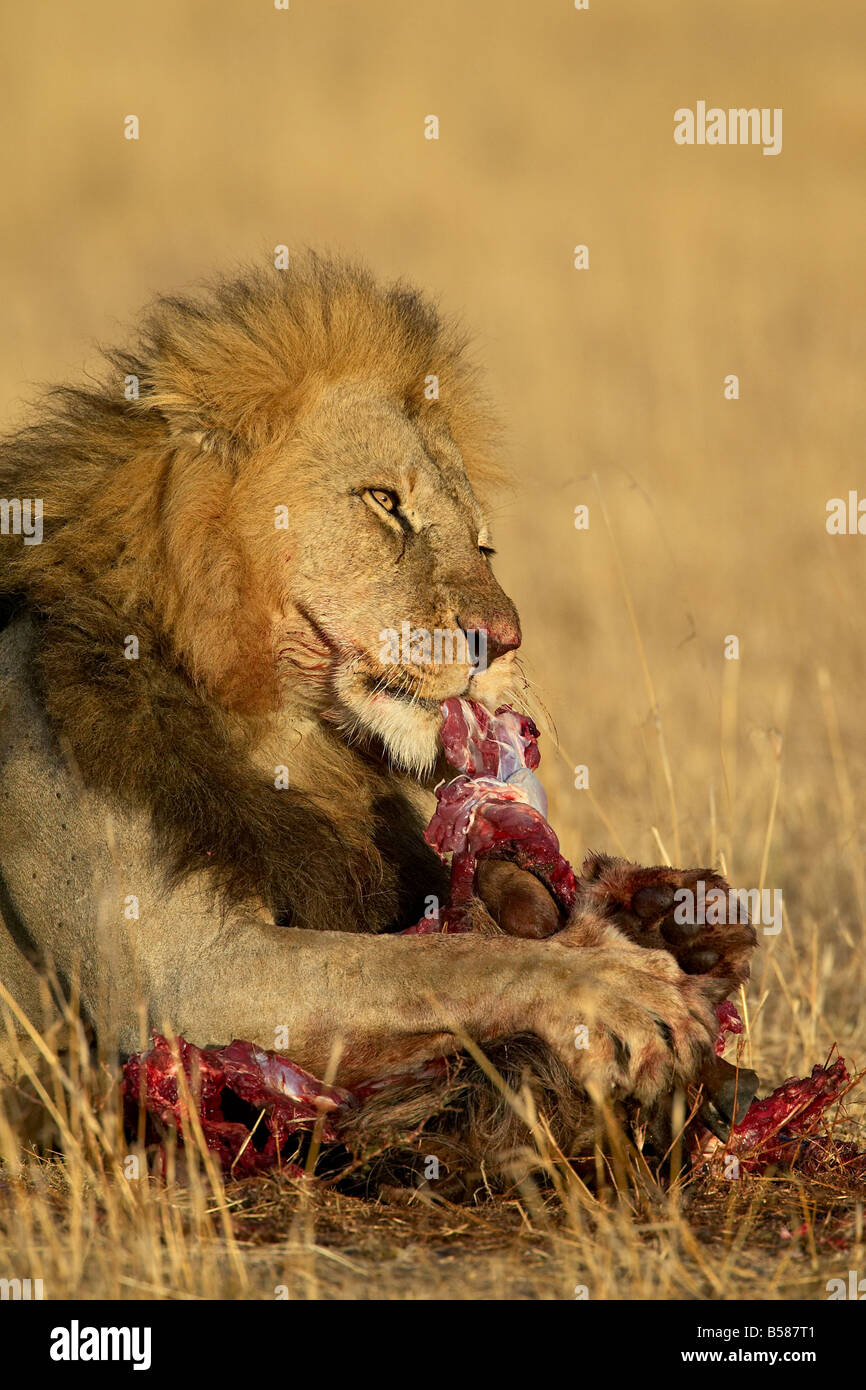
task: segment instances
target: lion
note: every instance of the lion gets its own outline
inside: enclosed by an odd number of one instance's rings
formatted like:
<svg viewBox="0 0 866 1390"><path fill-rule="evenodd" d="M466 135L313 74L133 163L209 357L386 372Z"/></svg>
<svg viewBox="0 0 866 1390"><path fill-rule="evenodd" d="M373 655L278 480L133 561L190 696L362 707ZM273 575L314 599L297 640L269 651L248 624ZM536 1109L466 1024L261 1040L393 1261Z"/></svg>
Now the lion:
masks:
<svg viewBox="0 0 866 1390"><path fill-rule="evenodd" d="M568 1131L581 1129L588 1100L611 1097L652 1109L675 1087L693 1084L713 1049L716 1003L747 976L752 928L731 930L723 943L666 929L677 877L595 860L568 923L533 876L506 864L487 864L480 876L473 932L402 936L432 898L447 898L447 871L423 840L433 785L442 772L438 740L441 701L464 694L489 708L523 699L518 612L495 578L488 498L501 481L496 430L462 331L411 288L382 286L356 265L307 254L285 271L253 269L190 296L157 299L132 350L108 351L102 384L60 387L44 399L32 423L0 444L0 494L41 506L40 544L8 527L0 538L0 980L15 1003L14 1017L53 1026L42 981L48 973L103 1045L123 1057L145 1046L153 1028L207 1047L239 1037L271 1049L280 1035L294 1062L347 1086L464 1054L467 1038L505 1068L530 1068ZM483 670L464 645L454 660L398 665L384 658L382 635L408 621L414 629L483 633L488 657ZM470 1126L494 1147L496 1099L484 1120L475 1071ZM591 1045L574 1045L581 1024Z"/></svg>

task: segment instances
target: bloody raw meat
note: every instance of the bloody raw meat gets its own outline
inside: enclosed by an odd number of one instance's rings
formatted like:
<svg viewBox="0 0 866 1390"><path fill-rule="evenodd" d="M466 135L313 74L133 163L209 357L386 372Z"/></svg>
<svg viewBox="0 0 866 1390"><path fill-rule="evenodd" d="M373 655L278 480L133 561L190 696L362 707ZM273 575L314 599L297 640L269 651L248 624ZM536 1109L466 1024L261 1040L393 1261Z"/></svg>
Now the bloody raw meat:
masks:
<svg viewBox="0 0 866 1390"><path fill-rule="evenodd" d="M692 1138L694 1156L713 1161L727 1154L736 1155L740 1169L752 1173L761 1173L774 1166L815 1173L832 1163L856 1178L866 1178L866 1156L851 1142L837 1140L821 1132L821 1125L828 1107L839 1101L852 1082L843 1058L814 1066L809 1077L788 1079L765 1098L753 1100L744 1118L732 1127L726 1142L722 1145L698 1125ZM715 1050L720 1056L727 1034L741 1034L743 1025L734 1005L727 1001L716 1008L721 1024Z"/></svg>
<svg viewBox="0 0 866 1390"><path fill-rule="evenodd" d="M716 1013L719 1024L719 1031L715 1044L716 1054L721 1057L723 1053L728 1035L740 1035L743 1030L743 1023L734 1005L729 1001L724 1001L716 1007Z"/></svg>
<svg viewBox="0 0 866 1390"><path fill-rule="evenodd" d="M223 1167L244 1176L276 1165L293 1135L312 1129L318 1120L323 1120L322 1139L333 1142L338 1136L331 1117L352 1101L347 1091L323 1083L283 1057L238 1039L220 1049L200 1049L180 1038L174 1054L166 1038L154 1032L151 1050L131 1057L124 1068L123 1093L127 1110L133 1112L140 1098L150 1117L162 1128L174 1129L182 1141L187 1127L186 1107L178 1076L179 1063L183 1068L190 1096L195 1100L206 1145L219 1157ZM228 1093L264 1114L257 1128L258 1142L251 1140L251 1124L226 1118L223 1107ZM298 1176L302 1170L290 1164Z"/></svg>
<svg viewBox="0 0 866 1390"><path fill-rule="evenodd" d="M424 837L442 857L451 856L450 895L445 907L409 928L407 933L468 931L478 863L486 858L502 858L530 871L545 884L565 918L576 901L576 879L547 820L547 801L534 770L539 766L538 731L532 720L504 706L491 713L475 702L453 698L443 704L442 746L458 775L437 789L437 806ZM294 1151L291 1137L312 1129L318 1121L323 1142L339 1141L341 1118L398 1077L381 1078L349 1091L321 1082L283 1056L238 1040L223 1048L199 1049L179 1038L177 1053L198 1111L205 1142L226 1169L241 1177L278 1165L287 1150ZM844 1062L840 1058L829 1066L816 1065L808 1078L788 1080L763 1100L755 1100L723 1145L697 1122L692 1150L701 1160L732 1152L747 1172L762 1172L772 1164L820 1167L832 1156L856 1174L866 1177L866 1157L849 1144L839 1144L817 1133L820 1119L850 1083ZM123 1091L130 1124L140 1103L157 1126L173 1128L182 1142L186 1127L185 1108L177 1073L178 1062L165 1038L155 1033L153 1049L131 1057L124 1067ZM720 1029L715 1051L720 1058L728 1035L741 1034L743 1025L733 1003L716 1006ZM413 1077L432 1075L441 1070L441 1059L413 1072ZM295 1164L282 1165L297 1176L302 1170Z"/></svg>
<svg viewBox="0 0 866 1390"><path fill-rule="evenodd" d="M279 1054L237 1039L226 1047L201 1049L179 1037L175 1052L166 1038L154 1031L152 1049L130 1057L123 1070L122 1092L128 1124L133 1127L140 1102L158 1133L172 1129L181 1143L189 1126L184 1091L178 1079L178 1066L182 1067L189 1096L195 1102L205 1144L234 1175L246 1176L278 1165L291 1176L300 1177L304 1169L284 1156L297 1148L291 1137L313 1130L320 1121L319 1138L327 1144L340 1141L340 1120L397 1078L383 1077L348 1090L323 1082ZM448 1064L438 1057L400 1076L402 1080L438 1076ZM225 1108L237 1113L238 1101L259 1114L250 1122L227 1118Z"/></svg>
<svg viewBox="0 0 866 1390"><path fill-rule="evenodd" d="M434 927L423 921L411 930L440 930L448 932L468 930L478 861L485 858L504 858L531 872L544 883L565 918L574 906L576 891L575 873L560 853L558 839L547 821L547 798L534 772L541 760L537 744L539 732L532 720L504 706L491 713L475 702L454 698L444 701L441 739L445 755L459 775L436 790L437 806L424 837L441 857L451 854L450 901Z"/></svg>

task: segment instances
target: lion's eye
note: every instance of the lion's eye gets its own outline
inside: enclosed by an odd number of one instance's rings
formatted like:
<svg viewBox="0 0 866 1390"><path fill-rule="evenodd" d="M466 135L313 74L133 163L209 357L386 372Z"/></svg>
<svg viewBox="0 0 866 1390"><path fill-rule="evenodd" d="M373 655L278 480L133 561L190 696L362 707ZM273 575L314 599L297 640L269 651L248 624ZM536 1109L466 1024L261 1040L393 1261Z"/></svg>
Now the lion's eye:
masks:
<svg viewBox="0 0 866 1390"><path fill-rule="evenodd" d="M494 547L487 544L479 544L478 548L480 553L485 556L490 557L494 556L497 553Z"/></svg>
<svg viewBox="0 0 866 1390"><path fill-rule="evenodd" d="M397 511L399 506L399 499L395 493L387 489L377 488L370 488L367 493L375 503L388 513L393 513Z"/></svg>

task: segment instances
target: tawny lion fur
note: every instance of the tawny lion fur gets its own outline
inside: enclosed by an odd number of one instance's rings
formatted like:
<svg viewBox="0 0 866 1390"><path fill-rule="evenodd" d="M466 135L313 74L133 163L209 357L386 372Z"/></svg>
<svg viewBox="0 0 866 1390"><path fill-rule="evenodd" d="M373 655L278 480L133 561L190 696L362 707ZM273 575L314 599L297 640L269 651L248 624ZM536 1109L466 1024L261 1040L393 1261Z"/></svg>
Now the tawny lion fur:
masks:
<svg viewBox="0 0 866 1390"><path fill-rule="evenodd" d="M170 1027L202 1045L243 1036L273 1048L276 1029L288 1028L290 1054L301 1064L350 1082L459 1051L465 1035L495 1050L517 1086L530 1060L563 1144L584 1133L589 1091L654 1105L674 1082L694 1080L712 1035L711 1003L745 973L748 950L717 967L715 983L683 972L667 950L641 950L595 891L562 934L540 942L554 908L536 882L504 865L486 874L494 921L479 901L477 936L446 938L397 936L447 891L446 872L422 840L437 763L438 702L450 695L522 700L517 612L492 575L485 494L499 479L493 426L461 333L405 286L382 289L359 268L307 256L285 273L255 270L194 297L157 300L132 351L109 352L102 386L57 389L42 403L34 423L0 445L0 496L43 500L45 537L38 546L0 535L0 975L21 1008L47 1027L37 978L48 966L97 1031L127 1053L146 1041L141 1027ZM418 628L486 629L496 658L482 675L465 664L392 670L381 656L381 633L408 620ZM487 1083L463 1066L455 1133L474 1136L475 1158L512 1147L520 1130ZM389 1114L419 1115L416 1090L394 1097ZM585 1057L574 1049L574 1025L587 1022L595 1041ZM428 1086L420 1110L437 1111L443 1096Z"/></svg>

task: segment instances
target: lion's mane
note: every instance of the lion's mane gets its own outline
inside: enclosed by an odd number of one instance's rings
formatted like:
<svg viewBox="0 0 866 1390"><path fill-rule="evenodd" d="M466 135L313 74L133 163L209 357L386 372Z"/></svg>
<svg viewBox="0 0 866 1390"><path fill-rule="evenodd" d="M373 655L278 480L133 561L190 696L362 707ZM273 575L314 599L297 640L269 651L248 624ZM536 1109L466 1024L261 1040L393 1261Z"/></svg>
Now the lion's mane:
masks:
<svg viewBox="0 0 866 1390"><path fill-rule="evenodd" d="M225 497L243 470L256 468L257 452L288 440L307 399L325 383L373 377L403 403L408 416L439 407L425 395L425 381L434 373L448 402L447 423L475 483L491 478L490 425L461 331L405 285L381 289L364 269L308 254L286 272L256 269L214 284L199 297L157 299L132 350L107 351L105 378L94 386L57 388L40 403L34 422L0 443L0 496L43 499L45 537L39 546L0 545L0 608L7 617L25 607L39 625L37 672L44 707L86 783L150 813L168 879L207 869L226 903L264 902L299 926L334 929L352 920L377 930L411 908L412 883L388 874L385 852L396 834L405 860L422 856L429 886L429 869L418 826L399 816L385 828L388 786L383 786L383 840L353 838L348 824L338 829L313 797L271 787L243 754L243 714L272 695L262 615L237 541L223 521ZM138 637L141 659L127 660L124 647L129 633Z"/></svg>

